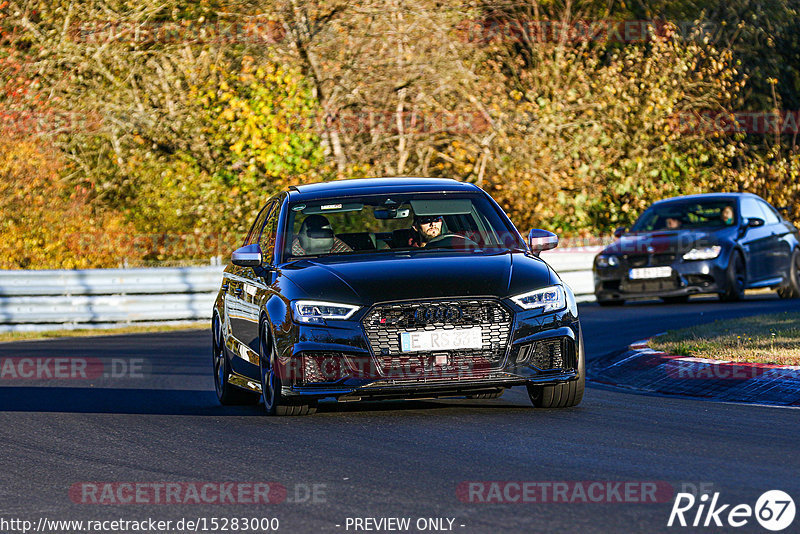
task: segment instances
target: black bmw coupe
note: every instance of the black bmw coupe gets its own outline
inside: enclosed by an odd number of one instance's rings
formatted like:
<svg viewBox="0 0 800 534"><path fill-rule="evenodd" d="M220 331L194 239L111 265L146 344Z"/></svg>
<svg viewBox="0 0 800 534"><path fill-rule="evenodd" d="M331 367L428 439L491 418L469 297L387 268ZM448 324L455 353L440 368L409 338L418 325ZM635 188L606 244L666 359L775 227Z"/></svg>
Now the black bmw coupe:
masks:
<svg viewBox="0 0 800 534"><path fill-rule="evenodd" d="M582 402L585 380L583 342L574 295L537 253L557 246L558 238L550 232L531 230L527 244L499 206L479 187L451 180L419 178L350 179L291 188L268 199L241 247L233 253L213 308L212 345L216 391L221 404L264 403L268 415L303 415L315 412L319 400L332 397L340 402L364 399L465 397L496 398L511 386L525 386L535 407L568 407Z"/></svg>
<svg viewBox="0 0 800 534"><path fill-rule="evenodd" d="M668 302L684 302L693 294L712 293L727 301L740 300L748 288L774 288L782 298L800 298L800 243L797 229L769 204L758 196L747 193L728 193L677 197L656 202L642 214L630 229L619 229L616 234L619 239L596 256L594 264L595 294L600 305L620 305L627 299L643 297L659 297Z"/></svg>

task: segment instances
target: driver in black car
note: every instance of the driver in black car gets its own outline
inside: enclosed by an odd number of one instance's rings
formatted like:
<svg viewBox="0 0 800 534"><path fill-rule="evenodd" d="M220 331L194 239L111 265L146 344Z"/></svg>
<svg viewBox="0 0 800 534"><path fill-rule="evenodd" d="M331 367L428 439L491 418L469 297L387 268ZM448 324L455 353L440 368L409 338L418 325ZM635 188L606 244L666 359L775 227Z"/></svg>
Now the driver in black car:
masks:
<svg viewBox="0 0 800 534"><path fill-rule="evenodd" d="M414 215L414 222L412 227L416 234L409 239L409 246L414 247L425 247L428 243L442 234L443 220L442 216L420 216Z"/></svg>

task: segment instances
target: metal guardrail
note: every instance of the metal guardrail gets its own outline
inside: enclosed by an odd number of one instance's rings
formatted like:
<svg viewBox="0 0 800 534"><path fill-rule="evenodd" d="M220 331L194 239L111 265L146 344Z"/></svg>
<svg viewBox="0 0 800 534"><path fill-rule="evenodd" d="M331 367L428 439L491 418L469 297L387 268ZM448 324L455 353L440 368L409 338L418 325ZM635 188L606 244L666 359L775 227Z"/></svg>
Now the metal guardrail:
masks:
<svg viewBox="0 0 800 534"><path fill-rule="evenodd" d="M0 271L0 331L49 330L47 329L106 327L114 324L162 321L188 321L209 319L215 295L221 283L223 266L207 267L119 269L14 271Z"/></svg>
<svg viewBox="0 0 800 534"><path fill-rule="evenodd" d="M71 271L46 270L36 271L0 271L0 331L46 330L68 328L94 328L130 323L205 320L210 319L213 302L221 282L223 266L205 267L116 269L75 270ZM542 257L555 269L572 289L579 301L593 300L592 260L600 247L555 250L542 253Z"/></svg>
<svg viewBox="0 0 800 534"><path fill-rule="evenodd" d="M0 271L0 296L106 295L133 294L206 293L214 291L219 288L223 266L207 267L114 269L13 271Z"/></svg>

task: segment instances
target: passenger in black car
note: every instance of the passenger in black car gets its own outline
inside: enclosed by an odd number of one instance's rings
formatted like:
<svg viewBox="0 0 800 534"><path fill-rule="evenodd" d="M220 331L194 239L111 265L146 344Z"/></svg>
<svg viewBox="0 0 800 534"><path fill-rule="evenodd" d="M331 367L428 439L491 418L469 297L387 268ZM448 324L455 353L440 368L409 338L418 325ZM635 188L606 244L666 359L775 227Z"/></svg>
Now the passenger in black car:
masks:
<svg viewBox="0 0 800 534"><path fill-rule="evenodd" d="M335 236L334 232L327 218L323 215L315 214L307 217L303 222L297 234L292 243L291 254L296 256L330 254L333 253L351 252L352 248Z"/></svg>

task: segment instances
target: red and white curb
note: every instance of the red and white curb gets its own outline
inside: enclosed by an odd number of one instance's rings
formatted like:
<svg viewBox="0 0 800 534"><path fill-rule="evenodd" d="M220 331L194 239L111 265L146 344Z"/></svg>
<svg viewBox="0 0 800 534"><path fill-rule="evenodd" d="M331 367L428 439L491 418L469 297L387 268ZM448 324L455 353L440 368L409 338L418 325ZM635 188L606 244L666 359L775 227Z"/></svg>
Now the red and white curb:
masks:
<svg viewBox="0 0 800 534"><path fill-rule="evenodd" d="M690 396L729 402L740 402L789 406L800 406L800 366L792 366L756 363L748 363L674 355L655 350L650 347L650 338L629 344L627 351L617 355L612 361L599 362L592 366L591 380L628 389L672 395Z"/></svg>

